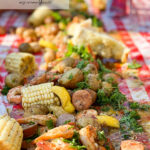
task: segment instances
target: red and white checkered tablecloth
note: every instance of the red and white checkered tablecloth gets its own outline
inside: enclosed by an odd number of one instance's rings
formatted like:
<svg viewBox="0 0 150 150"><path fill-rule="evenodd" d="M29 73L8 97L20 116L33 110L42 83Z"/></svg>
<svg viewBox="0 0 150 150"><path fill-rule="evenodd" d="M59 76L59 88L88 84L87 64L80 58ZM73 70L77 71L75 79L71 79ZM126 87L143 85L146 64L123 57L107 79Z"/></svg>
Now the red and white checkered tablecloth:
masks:
<svg viewBox="0 0 150 150"><path fill-rule="evenodd" d="M135 59L141 64L142 64L142 68L141 68L137 71L142 82L143 81L144 85L140 85L139 88L135 88L131 85L133 81L128 79L120 84L121 89L127 96L129 98L139 102L146 103L150 103L150 51L150 33L147 32L143 33L140 32L136 33L132 32L128 32L125 24L122 20L116 19L106 19L108 20L102 18L106 31L110 29L110 26L115 27L124 43L130 50L128 62L129 60L130 62ZM7 73L4 67L4 60L8 53L15 52L17 51L17 47L20 42L21 42L19 38L15 35L6 34L8 35L4 35L0 36L0 89L2 88L4 84L4 80ZM13 11L9 11L2 14L1 13L0 20L0 25L6 26L8 28L12 26L24 26L26 23L27 14L15 12ZM43 60L41 54L37 54L35 55L37 63L40 64ZM2 97L0 97L1 102L2 101Z"/></svg>
<svg viewBox="0 0 150 150"><path fill-rule="evenodd" d="M121 91L126 95L128 99L142 103L146 103L150 104L150 33L146 32L145 33L139 32L128 32L128 29L127 20L119 19L111 19L106 17L103 13L101 17L106 31L114 30L117 31L125 45L130 49L128 60L130 62L133 60L137 60L142 66L139 70L138 68L138 73L140 80L145 84L139 84L139 87L135 86L136 82L136 80L130 79L123 80L119 85ZM7 73L4 67L4 60L7 55L9 53L18 51L17 47L20 42L19 36L7 34L5 35L0 36L0 88L1 90L4 84L4 80L7 74ZM0 25L5 26L8 28L13 26L17 27L18 26L25 26L26 24L26 20L28 15L24 13L20 13L12 11L9 11L4 13L0 14ZM22 107L19 105L12 105L7 102L7 100L6 96L1 95L0 98L0 114L2 114L7 113L6 108L8 109L11 115L12 116L16 118L22 116L23 112ZM37 54L35 55L37 63L39 64L43 62L43 58L41 54ZM124 66L120 69L124 70Z"/></svg>

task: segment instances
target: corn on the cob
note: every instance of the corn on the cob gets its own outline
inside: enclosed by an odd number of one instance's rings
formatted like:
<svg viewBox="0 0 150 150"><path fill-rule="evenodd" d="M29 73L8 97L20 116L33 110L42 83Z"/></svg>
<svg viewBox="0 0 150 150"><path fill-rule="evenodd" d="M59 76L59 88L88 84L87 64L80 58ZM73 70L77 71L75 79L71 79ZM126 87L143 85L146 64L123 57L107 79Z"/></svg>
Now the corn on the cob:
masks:
<svg viewBox="0 0 150 150"><path fill-rule="evenodd" d="M23 130L22 128L16 120L6 115L0 117L0 150L20 150L23 136Z"/></svg>
<svg viewBox="0 0 150 150"><path fill-rule="evenodd" d="M12 53L8 55L7 56L5 62L5 67L8 72L14 72L22 75L23 76L29 76L33 74L34 74L34 73L36 69L35 57L31 54L25 53Z"/></svg>
<svg viewBox="0 0 150 150"><path fill-rule="evenodd" d="M45 106L50 105L59 105L60 103L58 97L57 98L51 90L51 86L52 88L53 83L43 83L45 84L41 84L27 87L22 88L22 104L24 108L32 107L30 106L33 105L38 104L47 105Z"/></svg>

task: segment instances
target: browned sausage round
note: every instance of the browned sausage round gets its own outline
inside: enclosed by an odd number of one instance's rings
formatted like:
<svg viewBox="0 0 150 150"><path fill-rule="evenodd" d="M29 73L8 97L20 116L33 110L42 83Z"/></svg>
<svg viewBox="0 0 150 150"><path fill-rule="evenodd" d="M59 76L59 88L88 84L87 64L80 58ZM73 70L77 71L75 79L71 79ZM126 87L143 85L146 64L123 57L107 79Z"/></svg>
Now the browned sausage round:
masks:
<svg viewBox="0 0 150 150"><path fill-rule="evenodd" d="M75 92L72 97L72 102L76 109L77 110L79 111L87 109L91 106L93 102L91 94L86 90L79 90Z"/></svg>
<svg viewBox="0 0 150 150"><path fill-rule="evenodd" d="M96 100L97 95L96 92L90 89L86 89L90 94L92 97L93 104Z"/></svg>
<svg viewBox="0 0 150 150"><path fill-rule="evenodd" d="M38 125L35 123L33 124L21 124L21 125L23 129L23 133L24 139L27 138L31 137L36 134L38 129Z"/></svg>

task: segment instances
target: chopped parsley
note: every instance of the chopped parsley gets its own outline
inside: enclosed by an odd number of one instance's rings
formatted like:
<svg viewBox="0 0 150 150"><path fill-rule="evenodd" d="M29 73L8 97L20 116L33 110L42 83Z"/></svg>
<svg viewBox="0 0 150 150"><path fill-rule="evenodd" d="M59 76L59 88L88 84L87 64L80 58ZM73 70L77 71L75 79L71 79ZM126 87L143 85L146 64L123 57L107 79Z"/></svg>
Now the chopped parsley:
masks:
<svg viewBox="0 0 150 150"><path fill-rule="evenodd" d="M89 54L88 49L83 46L73 46L73 45L69 43L67 47L68 50L66 54L65 53L66 57L68 57L72 55L72 53L77 53L80 57L81 59L86 60L92 59L92 56Z"/></svg>
<svg viewBox="0 0 150 150"><path fill-rule="evenodd" d="M79 82L78 81L77 86L78 91L80 89L84 89L89 88L89 84L88 86L87 82L83 81L84 82Z"/></svg>
<svg viewBox="0 0 150 150"><path fill-rule="evenodd" d="M31 121L30 120L29 125L34 125L36 123Z"/></svg>
<svg viewBox="0 0 150 150"><path fill-rule="evenodd" d="M38 133L29 138L25 139L26 142L29 143L31 142L38 137L39 137L39 134Z"/></svg>
<svg viewBox="0 0 150 150"><path fill-rule="evenodd" d="M92 21L92 25L96 27L102 27L103 25L102 21L95 16L94 15L90 15L85 12L81 11L75 12L76 11L72 12L72 15L75 16L79 14L83 16L88 19L90 18Z"/></svg>
<svg viewBox="0 0 150 150"><path fill-rule="evenodd" d="M63 123L66 124L67 124L71 122L71 120L67 120Z"/></svg>
<svg viewBox="0 0 150 150"><path fill-rule="evenodd" d="M129 105L131 109L138 110L142 110L146 111L150 109L150 105L142 104L137 103L139 102L130 102Z"/></svg>
<svg viewBox="0 0 150 150"><path fill-rule="evenodd" d="M138 123L138 119L139 121L140 117L136 111L132 111L126 110L124 112L124 116L121 118L120 123L121 132L123 136L122 138L124 139L128 139L132 134L134 132L142 132L143 130L142 125L141 127Z"/></svg>
<svg viewBox="0 0 150 150"><path fill-rule="evenodd" d="M86 67L88 63L89 62L84 61L86 60L81 60L77 65L76 67L80 69L82 69Z"/></svg>
<svg viewBox="0 0 150 150"><path fill-rule="evenodd" d="M105 141L106 139L104 132L105 131L98 131L97 134L99 140L101 141Z"/></svg>
<svg viewBox="0 0 150 150"><path fill-rule="evenodd" d="M101 108L101 111L107 112L111 109L110 108L109 106L104 106L105 107Z"/></svg>
<svg viewBox="0 0 150 150"><path fill-rule="evenodd" d="M7 95L7 94L11 88L10 88L6 85L5 85L2 90L1 92L3 95Z"/></svg>
<svg viewBox="0 0 150 150"><path fill-rule="evenodd" d="M53 12L55 11L51 12L51 16L55 19L56 22L61 22L65 24L68 24L70 22L70 18L65 18L60 15L59 12Z"/></svg>
<svg viewBox="0 0 150 150"><path fill-rule="evenodd" d="M141 63L140 65L135 59L133 62L128 65L128 68L133 69L137 69L142 67Z"/></svg>
<svg viewBox="0 0 150 150"><path fill-rule="evenodd" d="M92 25L96 27L100 27L104 25L103 24L96 16L93 16L91 17L92 21Z"/></svg>
<svg viewBox="0 0 150 150"><path fill-rule="evenodd" d="M116 110L120 110L124 108L123 103L124 103L126 99L125 95L124 95L119 91L118 87L116 87L113 92L112 92L110 96L107 96L104 91L105 90L100 89L98 90L97 95L97 103L101 106L110 105Z"/></svg>
<svg viewBox="0 0 150 150"><path fill-rule="evenodd" d="M69 143L72 148L75 148L79 150L84 150L87 148L83 145L81 145L79 138L79 133L75 131L73 137L70 139L64 139L63 141L67 143Z"/></svg>
<svg viewBox="0 0 150 150"><path fill-rule="evenodd" d="M49 129L53 129L54 128L54 124L52 119L51 119L47 121L46 120L46 125L48 128Z"/></svg>
<svg viewBox="0 0 150 150"><path fill-rule="evenodd" d="M71 73L68 78L70 81L71 79L72 81L73 77L72 73Z"/></svg>

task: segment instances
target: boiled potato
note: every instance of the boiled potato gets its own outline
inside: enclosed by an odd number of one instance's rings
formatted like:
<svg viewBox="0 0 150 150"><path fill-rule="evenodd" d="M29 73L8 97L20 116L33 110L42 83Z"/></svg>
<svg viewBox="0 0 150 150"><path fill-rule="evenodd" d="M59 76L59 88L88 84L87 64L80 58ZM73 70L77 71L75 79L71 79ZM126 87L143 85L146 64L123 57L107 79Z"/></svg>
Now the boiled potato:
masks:
<svg viewBox="0 0 150 150"><path fill-rule="evenodd" d="M113 90L112 84L104 81L103 83L102 81L102 89L103 89L105 94L108 95L110 95Z"/></svg>
<svg viewBox="0 0 150 150"><path fill-rule="evenodd" d="M32 52L32 48L29 43L22 43L21 45L20 43L19 50L21 52L33 53Z"/></svg>
<svg viewBox="0 0 150 150"><path fill-rule="evenodd" d="M97 91L101 86L101 81L102 80L98 79L98 74L88 74L87 78L87 82L90 88L91 89L95 91Z"/></svg>
<svg viewBox="0 0 150 150"><path fill-rule="evenodd" d="M75 68L73 69L72 69L64 73L60 79L58 81L60 85L62 85L67 88L75 88L78 82L84 81L83 80L84 76L83 78L83 73L80 69L76 68Z"/></svg>
<svg viewBox="0 0 150 150"><path fill-rule="evenodd" d="M63 114L64 114L68 113L60 106L58 106L50 105L48 108L51 113L52 113L57 117L58 117Z"/></svg>
<svg viewBox="0 0 150 150"><path fill-rule="evenodd" d="M5 83L8 87L12 88L23 84L24 80L24 78L19 75L15 73L10 73L12 74L8 74L5 79Z"/></svg>
<svg viewBox="0 0 150 150"><path fill-rule="evenodd" d="M31 42L30 45L32 49L32 53L36 53L41 51L41 47L38 42Z"/></svg>
<svg viewBox="0 0 150 150"><path fill-rule="evenodd" d="M98 72L98 71L95 65L93 64L88 64L83 70L86 72L88 72L92 74L97 74Z"/></svg>
<svg viewBox="0 0 150 150"><path fill-rule="evenodd" d="M49 113L49 110L46 106L37 104L38 105L33 105L30 107L26 109L25 110L24 117L27 117L33 115L45 115Z"/></svg>
<svg viewBox="0 0 150 150"><path fill-rule="evenodd" d="M98 119L94 117L89 117L85 116L80 118L79 118L76 123L77 123L77 126L81 128L85 127L89 125L96 127L98 129L100 129L101 128L99 122L98 124Z"/></svg>

